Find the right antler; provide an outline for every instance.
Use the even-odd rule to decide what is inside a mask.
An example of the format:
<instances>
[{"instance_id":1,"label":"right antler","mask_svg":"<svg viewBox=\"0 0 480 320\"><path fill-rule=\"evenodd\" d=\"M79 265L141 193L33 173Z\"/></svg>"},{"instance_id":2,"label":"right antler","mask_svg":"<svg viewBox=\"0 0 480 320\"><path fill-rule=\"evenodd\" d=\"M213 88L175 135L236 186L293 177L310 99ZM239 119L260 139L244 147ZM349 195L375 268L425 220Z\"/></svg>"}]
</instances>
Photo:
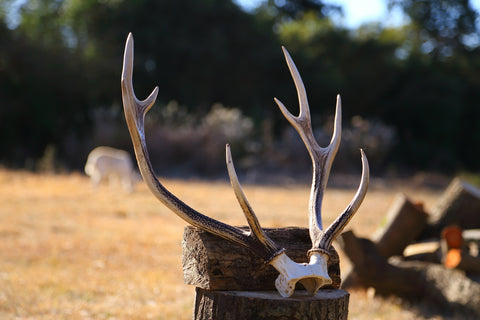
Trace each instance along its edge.
<instances>
[{"instance_id":1,"label":"right antler","mask_svg":"<svg viewBox=\"0 0 480 320\"><path fill-rule=\"evenodd\" d=\"M311 191L309 205L309 231L312 242L312 248L309 252L311 260L317 261L328 260L328 257L331 244L336 237L351 219L361 204L366 194L369 180L369 168L367 159L362 149L360 149L362 162L362 175L360 185L353 199L341 215L324 231L322 226L321 209L322 201L332 164L340 143L341 135L341 100L339 94L337 98L336 111L334 125L334 130L330 144L327 147L323 148L318 145L313 134L309 107L305 87L298 71L291 57L286 49L282 47L288 67L293 78L298 95L300 111L298 116L292 115L283 104L280 100L274 99L283 114L300 135L310 155L313 166L313 174ZM322 283L313 284L311 286L321 286Z\"/></svg>"}]
</instances>

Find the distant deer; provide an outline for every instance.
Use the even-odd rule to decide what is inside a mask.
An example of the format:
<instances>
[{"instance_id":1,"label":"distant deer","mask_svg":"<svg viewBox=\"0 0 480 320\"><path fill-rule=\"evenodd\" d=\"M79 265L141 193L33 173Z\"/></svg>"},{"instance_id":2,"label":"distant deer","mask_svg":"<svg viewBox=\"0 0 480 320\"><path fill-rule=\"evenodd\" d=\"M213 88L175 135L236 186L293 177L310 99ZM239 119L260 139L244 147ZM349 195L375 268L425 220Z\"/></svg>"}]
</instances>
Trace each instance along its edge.
<instances>
[{"instance_id":1,"label":"distant deer","mask_svg":"<svg viewBox=\"0 0 480 320\"><path fill-rule=\"evenodd\" d=\"M107 180L109 181L110 185L120 182L124 190L128 192L132 192L136 175L134 171L133 163L130 154L126 151L104 146L94 148L89 154L84 170L86 174L90 177L93 186L97 188L102 181Z\"/></svg>"}]
</instances>

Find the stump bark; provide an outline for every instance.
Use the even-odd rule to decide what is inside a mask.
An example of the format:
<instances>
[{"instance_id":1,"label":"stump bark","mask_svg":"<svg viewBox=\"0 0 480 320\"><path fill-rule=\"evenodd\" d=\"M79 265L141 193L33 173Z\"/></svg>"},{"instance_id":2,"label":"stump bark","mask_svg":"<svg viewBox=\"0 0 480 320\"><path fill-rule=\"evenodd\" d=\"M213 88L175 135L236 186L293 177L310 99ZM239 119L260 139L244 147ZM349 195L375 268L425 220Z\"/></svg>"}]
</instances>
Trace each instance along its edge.
<instances>
[{"instance_id":1,"label":"stump bark","mask_svg":"<svg viewBox=\"0 0 480 320\"><path fill-rule=\"evenodd\" d=\"M266 265L262 259L252 253L249 249L194 227L188 226L184 229L182 245L183 254L182 259L184 279L185 283L209 290L231 290L244 291L275 290L274 282L279 273L270 265ZM307 228L290 227L288 228L280 228L264 229L268 236L281 247L285 248L288 256L297 263L309 262L306 253L311 247L311 242ZM331 247L328 264L328 272L333 284L326 288L339 288L341 280L340 275L339 258L335 249Z\"/></svg>"},{"instance_id":2,"label":"stump bark","mask_svg":"<svg viewBox=\"0 0 480 320\"><path fill-rule=\"evenodd\" d=\"M336 289L332 290L321 290L314 296L308 296L305 292L297 293L293 296L287 299L283 298L275 291L210 291L196 287L196 295L194 315L194 320L205 320L209 319L222 320L240 319L245 320L257 320L270 319L283 320L348 319L348 312L349 294L345 291Z\"/></svg>"}]
</instances>

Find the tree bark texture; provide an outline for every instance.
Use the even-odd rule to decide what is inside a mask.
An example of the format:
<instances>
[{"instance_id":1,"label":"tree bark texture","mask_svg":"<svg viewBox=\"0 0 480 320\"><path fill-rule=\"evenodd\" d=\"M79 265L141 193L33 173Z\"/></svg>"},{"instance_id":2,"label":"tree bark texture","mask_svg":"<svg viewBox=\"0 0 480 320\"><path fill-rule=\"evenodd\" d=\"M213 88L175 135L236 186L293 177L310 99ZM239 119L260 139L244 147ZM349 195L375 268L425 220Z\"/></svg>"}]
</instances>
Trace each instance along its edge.
<instances>
[{"instance_id":1,"label":"tree bark texture","mask_svg":"<svg viewBox=\"0 0 480 320\"><path fill-rule=\"evenodd\" d=\"M309 296L304 292L297 292L291 297L287 299L283 298L275 291L210 291L200 288L196 288L196 298L193 320L247 320L251 319L258 320L268 319L285 320L348 319L348 312L349 294L345 291L339 289L321 290L314 296Z\"/></svg>"},{"instance_id":2,"label":"tree bark texture","mask_svg":"<svg viewBox=\"0 0 480 320\"><path fill-rule=\"evenodd\" d=\"M275 290L275 280L279 273L270 265L266 265L262 259L257 256L249 249L194 227L188 225L184 230L182 245L183 255L182 259L184 278L185 283L209 290L235 290L242 291ZM287 228L264 229L268 236L280 246L286 249L287 255L296 262L307 262L307 252L311 247L308 229L304 228L291 227ZM338 254L331 246L328 268L329 274L333 282L328 288L339 288L341 279ZM300 284L298 289L303 289Z\"/></svg>"},{"instance_id":3,"label":"tree bark texture","mask_svg":"<svg viewBox=\"0 0 480 320\"><path fill-rule=\"evenodd\" d=\"M373 238L379 252L383 256L388 258L388 257L396 255L402 255L405 247L411 243L421 234L425 227L427 222L427 214L424 212L422 207L413 203L403 194L398 194L394 200L387 214L387 222L385 226L378 231Z\"/></svg>"}]
</instances>

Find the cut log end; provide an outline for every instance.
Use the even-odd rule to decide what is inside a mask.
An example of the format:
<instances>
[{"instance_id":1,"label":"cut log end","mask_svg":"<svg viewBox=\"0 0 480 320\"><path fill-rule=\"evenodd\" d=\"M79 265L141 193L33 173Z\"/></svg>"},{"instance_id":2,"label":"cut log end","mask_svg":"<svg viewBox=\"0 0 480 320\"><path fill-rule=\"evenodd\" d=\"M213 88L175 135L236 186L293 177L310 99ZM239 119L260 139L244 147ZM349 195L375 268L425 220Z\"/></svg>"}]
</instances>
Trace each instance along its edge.
<instances>
[{"instance_id":1,"label":"cut log end","mask_svg":"<svg viewBox=\"0 0 480 320\"><path fill-rule=\"evenodd\" d=\"M455 225L450 226L446 227L442 230L442 237L446 242L448 248L454 248L458 249L462 247L463 245L463 239L462 232L461 228Z\"/></svg>"},{"instance_id":2,"label":"cut log end","mask_svg":"<svg viewBox=\"0 0 480 320\"><path fill-rule=\"evenodd\" d=\"M447 253L445 257L444 264L447 268L452 269L453 269L459 266L459 265L462 260L462 254L461 249L455 248L451 248Z\"/></svg>"}]
</instances>

